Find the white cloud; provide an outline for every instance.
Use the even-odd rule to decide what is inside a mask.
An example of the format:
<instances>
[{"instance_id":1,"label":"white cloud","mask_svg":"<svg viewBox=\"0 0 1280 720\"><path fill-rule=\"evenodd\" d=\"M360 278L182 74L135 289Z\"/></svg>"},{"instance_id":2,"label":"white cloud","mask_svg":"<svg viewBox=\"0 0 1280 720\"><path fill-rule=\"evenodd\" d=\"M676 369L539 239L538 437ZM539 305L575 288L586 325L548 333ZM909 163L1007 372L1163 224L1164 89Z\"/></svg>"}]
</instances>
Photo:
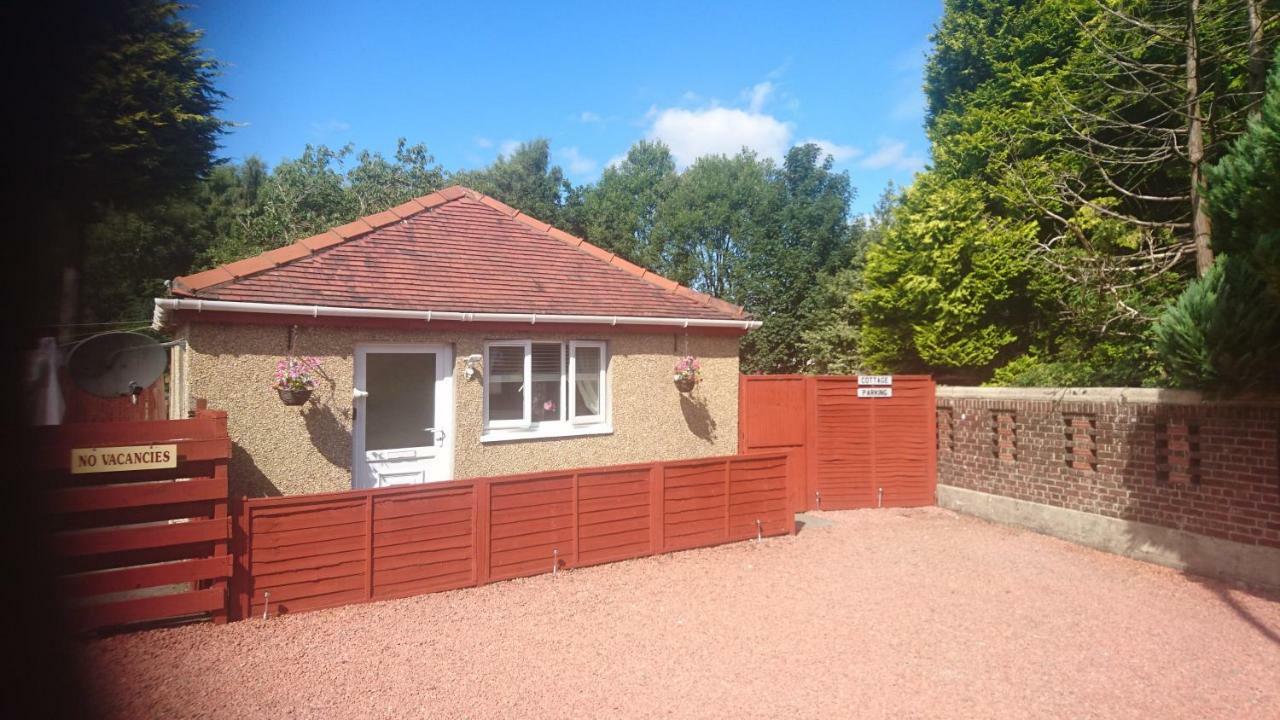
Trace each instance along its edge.
<instances>
[{"instance_id":1,"label":"white cloud","mask_svg":"<svg viewBox=\"0 0 1280 720\"><path fill-rule=\"evenodd\" d=\"M669 148L679 168L686 168L700 157L710 155L735 155L745 147L764 157L779 161L794 144L815 143L838 163L863 156L860 148L814 137L794 143L794 125L763 109L767 106L781 102L785 106L795 106L799 101L782 92L774 80L786 70L785 64L769 74L766 79L741 91L738 99L746 108L724 107L714 100L701 101L701 107L680 106L663 108L651 106L643 118L649 127L646 133L647 139L663 141ZM688 91L682 99L681 106L700 97ZM606 163L606 167L617 164L623 157L619 156Z\"/></svg>"},{"instance_id":2,"label":"white cloud","mask_svg":"<svg viewBox=\"0 0 1280 720\"><path fill-rule=\"evenodd\" d=\"M578 147L573 146L564 149L558 153L564 160L570 173L579 176L592 174L597 168L599 164L593 159L582 155Z\"/></svg>"},{"instance_id":3,"label":"white cloud","mask_svg":"<svg viewBox=\"0 0 1280 720\"><path fill-rule=\"evenodd\" d=\"M889 169L901 171L914 172L923 169L926 163L925 158L918 153L910 152L904 142L895 140L881 139L876 150L861 160L859 166L863 168L872 170Z\"/></svg>"},{"instance_id":4,"label":"white cloud","mask_svg":"<svg viewBox=\"0 0 1280 720\"><path fill-rule=\"evenodd\" d=\"M602 121L602 117L598 114L590 111L583 111L579 117L580 122L589 124L592 123L597 123Z\"/></svg>"},{"instance_id":5,"label":"white cloud","mask_svg":"<svg viewBox=\"0 0 1280 720\"><path fill-rule=\"evenodd\" d=\"M811 144L815 144L821 149L823 153L832 157L835 162L843 162L860 156L864 153L860 148L849 145L842 145L831 141L814 138L797 141L796 145Z\"/></svg>"},{"instance_id":6,"label":"white cloud","mask_svg":"<svg viewBox=\"0 0 1280 720\"><path fill-rule=\"evenodd\" d=\"M748 105L750 113L759 113L763 108L769 97L774 92L775 88L773 82L765 81L755 85L746 92L749 99Z\"/></svg>"},{"instance_id":7,"label":"white cloud","mask_svg":"<svg viewBox=\"0 0 1280 720\"><path fill-rule=\"evenodd\" d=\"M494 141L486 137L478 136L473 139L475 144L475 145L481 148L487 149L493 147Z\"/></svg>"},{"instance_id":8,"label":"white cloud","mask_svg":"<svg viewBox=\"0 0 1280 720\"><path fill-rule=\"evenodd\" d=\"M502 141L499 147L499 151L502 156L511 156L519 147L521 142L513 139L507 139Z\"/></svg>"},{"instance_id":9,"label":"white cloud","mask_svg":"<svg viewBox=\"0 0 1280 720\"><path fill-rule=\"evenodd\" d=\"M627 158L627 153L621 153L610 158L605 162L604 167L607 168L620 166Z\"/></svg>"},{"instance_id":10,"label":"white cloud","mask_svg":"<svg viewBox=\"0 0 1280 720\"><path fill-rule=\"evenodd\" d=\"M686 167L699 157L713 154L732 155L747 147L766 157L780 159L788 148L792 132L790 124L779 120L771 115L721 107L713 107L701 110L671 108L654 111L648 138L662 140L670 149L679 166Z\"/></svg>"}]
</instances>

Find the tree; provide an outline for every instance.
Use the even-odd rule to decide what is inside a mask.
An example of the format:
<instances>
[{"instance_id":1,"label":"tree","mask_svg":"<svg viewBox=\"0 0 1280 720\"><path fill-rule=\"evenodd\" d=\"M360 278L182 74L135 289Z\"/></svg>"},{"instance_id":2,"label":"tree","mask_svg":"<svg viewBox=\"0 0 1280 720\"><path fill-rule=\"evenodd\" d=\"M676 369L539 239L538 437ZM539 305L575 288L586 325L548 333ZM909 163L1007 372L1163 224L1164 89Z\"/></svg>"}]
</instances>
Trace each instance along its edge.
<instances>
[{"instance_id":1,"label":"tree","mask_svg":"<svg viewBox=\"0 0 1280 720\"><path fill-rule=\"evenodd\" d=\"M259 159L250 157L231 179L236 187L232 194L243 202L222 210L234 219L200 257L200 264L208 266L249 257L429 193L446 185L445 174L423 143L410 145L401 137L393 161L376 152L364 150L356 154L352 144L337 149L308 145L299 157L279 163L269 174ZM349 171L343 167L354 154L358 161Z\"/></svg>"},{"instance_id":2,"label":"tree","mask_svg":"<svg viewBox=\"0 0 1280 720\"><path fill-rule=\"evenodd\" d=\"M1214 221L1214 249L1220 254L1207 275L1192 283L1161 317L1155 328L1157 346L1169 381L1179 386L1231 391L1280 386L1277 358L1280 354L1280 207L1276 200L1280 195L1280 56L1279 52L1260 109L1223 159L1207 171L1210 182L1206 196Z\"/></svg>"},{"instance_id":3,"label":"tree","mask_svg":"<svg viewBox=\"0 0 1280 720\"><path fill-rule=\"evenodd\" d=\"M676 187L677 177L674 161L667 146L660 141L641 140L631 147L622 161L605 169L599 181L583 198L582 219L585 235L592 242L644 267L657 268L662 261L663 250L654 234L660 208Z\"/></svg>"},{"instance_id":4,"label":"tree","mask_svg":"<svg viewBox=\"0 0 1280 720\"><path fill-rule=\"evenodd\" d=\"M46 222L35 268L62 268L60 323L74 323L80 315L78 299L82 260L90 253L110 253L110 249L91 246L90 226L111 211L130 212L168 201L188 191L214 168L217 143L228 124L216 116L223 97L214 84L219 65L199 47L201 33L180 19L177 3L154 0L89 4L71 11L52 3L36 11L49 16L21 23L24 28L57 28L48 41L23 43L42 57L44 76L58 79L40 86L41 101L28 108L37 131L23 139L39 157L40 169L25 179L38 187L36 202L28 209ZM48 276L45 287L59 281Z\"/></svg>"},{"instance_id":5,"label":"tree","mask_svg":"<svg viewBox=\"0 0 1280 720\"><path fill-rule=\"evenodd\" d=\"M863 276L868 248L882 242L886 231L893 224L893 213L902 200L900 191L891 180L882 192L871 214L849 225L848 261L822 272L817 279L814 290L806 297L801 311L800 350L805 371L828 374L855 374L863 369L861 338L863 318L857 299L864 287Z\"/></svg>"},{"instance_id":6,"label":"tree","mask_svg":"<svg viewBox=\"0 0 1280 720\"><path fill-rule=\"evenodd\" d=\"M664 251L659 271L678 281L714 296L734 302L743 302L745 291L740 282L743 258L748 248L759 244L770 230L777 201L771 181L772 163L745 149L734 157L710 156L699 158L682 176L675 189L660 207L654 233Z\"/></svg>"},{"instance_id":7,"label":"tree","mask_svg":"<svg viewBox=\"0 0 1280 720\"><path fill-rule=\"evenodd\" d=\"M1278 52L1271 73L1267 80L1267 92L1259 107L1259 114L1251 119L1245 132L1232 145L1226 156L1206 173L1209 180L1206 196L1213 221L1215 250L1249 259L1257 272L1267 279L1274 293L1280 295L1280 166L1280 52Z\"/></svg>"},{"instance_id":8,"label":"tree","mask_svg":"<svg viewBox=\"0 0 1280 720\"><path fill-rule=\"evenodd\" d=\"M1280 356L1280 303L1251 263L1244 259L1220 254L1208 273L1191 284L1173 305L1164 313L1155 326L1156 342L1171 385L1232 392L1279 386L1276 357Z\"/></svg>"},{"instance_id":9,"label":"tree","mask_svg":"<svg viewBox=\"0 0 1280 720\"><path fill-rule=\"evenodd\" d=\"M1069 130L1064 148L1079 161L1080 175L1063 178L1058 187L1069 205L1086 207L1140 229L1162 231L1174 245L1194 254L1196 271L1203 275L1212 263L1209 214L1202 196L1205 166L1220 156L1226 142L1242 128L1244 115L1256 104L1258 94L1249 88L1250 55L1267 43L1261 21L1254 23L1256 6L1252 0L1203 4L1198 0L1134 0L1109 4L1098 0L1099 13L1084 28L1085 46L1074 66L1073 92L1060 95L1064 122Z\"/></svg>"},{"instance_id":10,"label":"tree","mask_svg":"<svg viewBox=\"0 0 1280 720\"><path fill-rule=\"evenodd\" d=\"M1207 204L1197 197L1206 183L1200 174L1244 128L1244 118L1258 106L1251 58L1275 44L1275 8L1254 0L1201 3L1190 0L1042 0L947 0L926 68L927 123L933 162L894 217L915 243L872 250L861 296L884 302L861 305L863 351L895 370L894 364L1004 383L1046 382L1131 384L1160 382L1152 323L1194 276L1197 238L1204 250ZM951 250L966 237L966 218L939 213L962 199L971 217L981 217L998 239L1015 230L1025 254L1007 300L991 306L1016 306L1022 310L989 326L994 343L966 334L948 353L928 339L944 297L906 294L929 301L919 307L894 302L900 269L947 264ZM964 265L963 277L952 277L941 287L988 286L982 266Z\"/></svg>"},{"instance_id":11,"label":"tree","mask_svg":"<svg viewBox=\"0 0 1280 720\"><path fill-rule=\"evenodd\" d=\"M948 180L935 173L925 173L908 189L884 240L868 248L863 290L855 299L864 317L859 351L870 370L916 371L934 368L960 379L981 379L1030 343L1022 330L1044 301L1032 295L1031 249L1034 245L1035 225L994 217L986 212L983 188L974 180Z\"/></svg>"},{"instance_id":12,"label":"tree","mask_svg":"<svg viewBox=\"0 0 1280 720\"><path fill-rule=\"evenodd\" d=\"M748 309L763 319L763 326L743 339L742 358L748 372L797 372L809 364L801 349L805 301L815 292L822 274L847 265L852 254L848 218L853 192L847 173L833 171L833 158L823 154L817 145L808 144L790 148L779 171L771 177L774 219L764 232L754 234L743 255L739 297Z\"/></svg>"}]
</instances>

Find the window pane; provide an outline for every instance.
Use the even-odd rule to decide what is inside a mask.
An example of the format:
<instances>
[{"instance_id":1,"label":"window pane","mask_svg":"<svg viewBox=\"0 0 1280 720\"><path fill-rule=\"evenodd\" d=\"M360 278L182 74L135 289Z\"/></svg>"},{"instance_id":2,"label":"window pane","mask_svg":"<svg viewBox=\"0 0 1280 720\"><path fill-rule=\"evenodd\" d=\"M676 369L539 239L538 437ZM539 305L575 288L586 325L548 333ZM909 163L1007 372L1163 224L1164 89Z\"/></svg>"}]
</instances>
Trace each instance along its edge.
<instances>
[{"instance_id":1,"label":"window pane","mask_svg":"<svg viewBox=\"0 0 1280 720\"><path fill-rule=\"evenodd\" d=\"M533 394L532 399L532 416L534 421L552 421L562 419L563 407L563 397L562 384L563 376L561 343L532 343Z\"/></svg>"},{"instance_id":2,"label":"window pane","mask_svg":"<svg viewBox=\"0 0 1280 720\"><path fill-rule=\"evenodd\" d=\"M598 347L575 347L575 416L590 416L602 414L600 373L602 362L602 349Z\"/></svg>"},{"instance_id":3,"label":"window pane","mask_svg":"<svg viewBox=\"0 0 1280 720\"><path fill-rule=\"evenodd\" d=\"M523 398L522 394L524 381L523 373L524 365L523 348L518 346L490 346L489 351L488 366L489 420L523 420Z\"/></svg>"},{"instance_id":4,"label":"window pane","mask_svg":"<svg viewBox=\"0 0 1280 720\"><path fill-rule=\"evenodd\" d=\"M365 409L365 450L397 449L433 446L434 434L425 429L434 425L435 359L435 353L367 353L366 358L366 389L369 393Z\"/></svg>"}]
</instances>

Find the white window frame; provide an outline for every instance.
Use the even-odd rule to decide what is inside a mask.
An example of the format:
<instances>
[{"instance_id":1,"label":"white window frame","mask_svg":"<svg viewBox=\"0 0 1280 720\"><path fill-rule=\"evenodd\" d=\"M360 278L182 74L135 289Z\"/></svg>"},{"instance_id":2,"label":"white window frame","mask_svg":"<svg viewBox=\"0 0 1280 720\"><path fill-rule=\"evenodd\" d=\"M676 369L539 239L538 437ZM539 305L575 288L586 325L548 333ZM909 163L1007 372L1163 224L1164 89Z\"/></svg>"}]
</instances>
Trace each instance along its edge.
<instances>
[{"instance_id":1,"label":"white window frame","mask_svg":"<svg viewBox=\"0 0 1280 720\"><path fill-rule=\"evenodd\" d=\"M609 416L608 404L610 395L608 384L608 361L605 341L583 341L573 340L568 343L569 360L567 374L568 392L568 421L574 425L585 425L605 423ZM578 348L598 348L600 365L598 385L600 394L600 413L593 415L578 416L576 410L577 383L576 357Z\"/></svg>"},{"instance_id":2,"label":"white window frame","mask_svg":"<svg viewBox=\"0 0 1280 720\"><path fill-rule=\"evenodd\" d=\"M532 395L528 387L532 374L532 342L528 340L504 340L485 343L484 372L484 415L485 429L495 429L514 428L527 429L532 427L531 399ZM522 348L523 365L521 390L523 402L522 418L516 419L490 420L489 408L491 367L490 352L493 347L517 347Z\"/></svg>"},{"instance_id":3,"label":"white window frame","mask_svg":"<svg viewBox=\"0 0 1280 720\"><path fill-rule=\"evenodd\" d=\"M608 367L609 359L607 342L595 340L568 340L499 339L484 342L483 427L480 439L482 443L518 440L609 434L613 432L611 421L611 396ZM523 416L520 420L490 420L490 350L494 347L517 347L522 349L524 382L520 385L523 398ZM561 420L534 422L532 418L532 346L536 343L558 343L561 348L561 402L567 405L567 409L561 408ZM580 347L599 347L601 355L601 415L576 417L575 348Z\"/></svg>"}]
</instances>

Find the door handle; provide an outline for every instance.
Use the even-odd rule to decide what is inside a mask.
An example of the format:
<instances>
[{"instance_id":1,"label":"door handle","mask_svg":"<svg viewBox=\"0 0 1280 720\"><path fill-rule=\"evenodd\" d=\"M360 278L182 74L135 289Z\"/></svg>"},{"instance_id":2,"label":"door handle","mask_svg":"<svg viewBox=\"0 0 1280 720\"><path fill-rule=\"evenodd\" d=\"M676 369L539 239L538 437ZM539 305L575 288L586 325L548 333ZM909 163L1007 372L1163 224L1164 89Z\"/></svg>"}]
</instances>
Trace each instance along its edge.
<instances>
[{"instance_id":1,"label":"door handle","mask_svg":"<svg viewBox=\"0 0 1280 720\"><path fill-rule=\"evenodd\" d=\"M441 446L445 440L446 434L444 430L432 427L423 428L424 431L432 433L435 446Z\"/></svg>"},{"instance_id":2,"label":"door handle","mask_svg":"<svg viewBox=\"0 0 1280 720\"><path fill-rule=\"evenodd\" d=\"M357 388L353 388L352 395L353 399L365 398L370 394L366 391Z\"/></svg>"}]
</instances>

